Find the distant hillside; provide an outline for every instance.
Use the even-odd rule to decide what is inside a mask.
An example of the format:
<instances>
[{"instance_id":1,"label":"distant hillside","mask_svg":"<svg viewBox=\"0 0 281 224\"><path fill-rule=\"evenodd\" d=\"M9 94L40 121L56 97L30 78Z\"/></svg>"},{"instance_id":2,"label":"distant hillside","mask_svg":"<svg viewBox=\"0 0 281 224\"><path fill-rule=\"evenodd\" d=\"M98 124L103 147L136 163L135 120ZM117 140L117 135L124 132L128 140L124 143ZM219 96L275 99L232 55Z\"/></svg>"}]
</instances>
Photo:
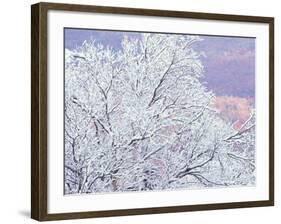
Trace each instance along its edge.
<instances>
[{"instance_id":1,"label":"distant hillside","mask_svg":"<svg viewBox=\"0 0 281 224\"><path fill-rule=\"evenodd\" d=\"M224 119L229 120L229 122L233 123L233 127L238 130L245 122L249 117L252 109L254 108L254 99L252 98L231 97L227 96L222 96L220 97L216 97L216 98L213 103L213 105L219 112Z\"/></svg>"}]
</instances>

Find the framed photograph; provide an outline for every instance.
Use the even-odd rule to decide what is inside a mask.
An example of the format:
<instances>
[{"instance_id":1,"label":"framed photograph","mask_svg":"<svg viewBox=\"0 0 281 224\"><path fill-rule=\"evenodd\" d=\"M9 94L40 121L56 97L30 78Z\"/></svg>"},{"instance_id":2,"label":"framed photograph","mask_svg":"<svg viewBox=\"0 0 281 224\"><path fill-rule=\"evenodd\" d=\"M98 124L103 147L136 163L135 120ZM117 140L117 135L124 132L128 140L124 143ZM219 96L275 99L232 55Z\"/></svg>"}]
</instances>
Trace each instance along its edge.
<instances>
[{"instance_id":1,"label":"framed photograph","mask_svg":"<svg viewBox=\"0 0 281 224\"><path fill-rule=\"evenodd\" d=\"M48 3L32 4L32 63L31 104L32 116L32 193L31 218L41 221L52 220L162 213L247 207L270 206L274 205L274 18L264 17L126 8Z\"/></svg>"}]
</instances>

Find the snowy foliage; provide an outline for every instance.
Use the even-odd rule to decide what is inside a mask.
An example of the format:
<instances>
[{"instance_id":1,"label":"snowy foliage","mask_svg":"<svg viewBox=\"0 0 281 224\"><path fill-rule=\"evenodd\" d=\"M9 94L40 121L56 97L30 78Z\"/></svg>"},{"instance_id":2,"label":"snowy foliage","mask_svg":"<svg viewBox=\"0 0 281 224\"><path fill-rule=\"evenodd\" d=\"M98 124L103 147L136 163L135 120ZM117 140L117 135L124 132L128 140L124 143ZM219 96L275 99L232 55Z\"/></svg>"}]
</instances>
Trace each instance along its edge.
<instances>
[{"instance_id":1,"label":"snowy foliage","mask_svg":"<svg viewBox=\"0 0 281 224\"><path fill-rule=\"evenodd\" d=\"M200 60L200 54L192 49L193 42L201 41L200 37L185 35L141 34L140 38L132 38L125 36L122 42L122 49L118 50L99 44L94 41L85 41L82 46L72 51L66 50L65 59L65 194L158 190L184 188L195 188L227 186L255 185L255 125L254 113L239 131L235 130L231 125L220 117L217 111L210 106L215 97L200 81L203 75L203 66Z\"/></svg>"}]
</instances>

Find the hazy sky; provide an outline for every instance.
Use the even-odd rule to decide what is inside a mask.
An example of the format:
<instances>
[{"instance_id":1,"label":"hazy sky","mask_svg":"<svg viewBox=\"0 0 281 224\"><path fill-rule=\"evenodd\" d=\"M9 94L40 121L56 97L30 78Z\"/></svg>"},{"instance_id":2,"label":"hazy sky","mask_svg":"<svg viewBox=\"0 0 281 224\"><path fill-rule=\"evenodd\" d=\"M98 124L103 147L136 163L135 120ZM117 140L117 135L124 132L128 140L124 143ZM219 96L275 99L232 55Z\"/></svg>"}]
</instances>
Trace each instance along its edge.
<instances>
[{"instance_id":1,"label":"hazy sky","mask_svg":"<svg viewBox=\"0 0 281 224\"><path fill-rule=\"evenodd\" d=\"M204 51L206 56L201 58L205 69L205 77L203 81L208 88L215 92L216 95L221 96L234 96L251 98L255 96L255 38L226 37L201 35L202 41L195 44L194 47L197 51ZM81 45L84 41L92 38L105 45L109 45L115 48L120 48L124 32L75 29L65 29L65 47L71 50L76 47ZM139 33L135 32L125 32L129 35L138 37Z\"/></svg>"}]
</instances>

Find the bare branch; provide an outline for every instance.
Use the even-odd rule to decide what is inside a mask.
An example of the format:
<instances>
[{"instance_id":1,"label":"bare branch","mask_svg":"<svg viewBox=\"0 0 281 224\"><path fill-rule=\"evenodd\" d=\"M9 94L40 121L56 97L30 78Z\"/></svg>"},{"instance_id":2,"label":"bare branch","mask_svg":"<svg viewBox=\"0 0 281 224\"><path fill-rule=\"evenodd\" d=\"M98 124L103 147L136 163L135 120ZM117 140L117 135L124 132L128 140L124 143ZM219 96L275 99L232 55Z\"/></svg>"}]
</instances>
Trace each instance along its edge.
<instances>
[{"instance_id":1,"label":"bare branch","mask_svg":"<svg viewBox=\"0 0 281 224\"><path fill-rule=\"evenodd\" d=\"M174 56L173 54L173 58L171 62L166 70L163 74L162 77L161 77L159 82L155 88L153 92L153 95L148 105L148 107L150 107L154 104L157 99L157 95L158 91L162 85L165 80L165 79L169 72L174 62ZM159 97L158 98L159 100Z\"/></svg>"}]
</instances>

